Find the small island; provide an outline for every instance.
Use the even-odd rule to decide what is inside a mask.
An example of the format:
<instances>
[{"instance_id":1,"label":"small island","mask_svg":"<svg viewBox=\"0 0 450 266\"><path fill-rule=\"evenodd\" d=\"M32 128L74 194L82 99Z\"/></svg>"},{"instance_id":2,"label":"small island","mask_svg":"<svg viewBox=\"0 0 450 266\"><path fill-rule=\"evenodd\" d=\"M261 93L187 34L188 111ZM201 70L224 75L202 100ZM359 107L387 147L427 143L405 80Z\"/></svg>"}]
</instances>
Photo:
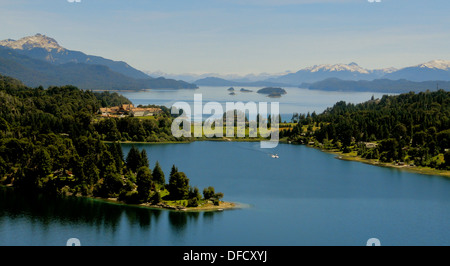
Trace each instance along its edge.
<instances>
[{"instance_id":1,"label":"small island","mask_svg":"<svg viewBox=\"0 0 450 266\"><path fill-rule=\"evenodd\" d=\"M236 90L232 87L231 87L227 90L230 91L234 92Z\"/></svg>"},{"instance_id":2,"label":"small island","mask_svg":"<svg viewBox=\"0 0 450 266\"><path fill-rule=\"evenodd\" d=\"M241 88L240 91L245 93L254 92L252 90L244 89L246 88Z\"/></svg>"},{"instance_id":3,"label":"small island","mask_svg":"<svg viewBox=\"0 0 450 266\"><path fill-rule=\"evenodd\" d=\"M280 97L283 95L287 94L286 90L282 89L283 88L273 87L267 87L262 89L261 89L257 91L257 93L262 94L267 94L269 98L270 97Z\"/></svg>"},{"instance_id":4,"label":"small island","mask_svg":"<svg viewBox=\"0 0 450 266\"><path fill-rule=\"evenodd\" d=\"M282 95L279 93L272 93L270 94L266 97L275 98L281 98Z\"/></svg>"}]
</instances>

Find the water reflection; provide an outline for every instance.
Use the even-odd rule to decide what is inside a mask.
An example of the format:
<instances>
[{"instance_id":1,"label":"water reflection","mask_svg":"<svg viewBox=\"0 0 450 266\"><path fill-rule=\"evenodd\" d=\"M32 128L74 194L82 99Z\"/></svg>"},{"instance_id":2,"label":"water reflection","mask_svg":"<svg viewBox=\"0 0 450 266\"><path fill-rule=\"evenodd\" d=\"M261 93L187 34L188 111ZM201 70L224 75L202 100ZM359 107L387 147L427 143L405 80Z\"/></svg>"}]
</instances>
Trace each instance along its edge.
<instances>
[{"instance_id":1,"label":"water reflection","mask_svg":"<svg viewBox=\"0 0 450 266\"><path fill-rule=\"evenodd\" d=\"M170 230L174 235L179 236L183 235L186 231L188 224L195 224L202 218L210 223L214 214L211 212L199 213L201 212L176 212L115 204L103 202L95 199L71 197L62 197L50 196L39 194L28 194L16 189L10 188L0 187L0 226L3 221L8 221L8 224L16 224L16 222L25 220L30 227L37 228L43 232L51 233L52 225L58 224L68 226L76 226L81 227L86 226L94 228L96 232L108 232L113 235L119 234L124 227L128 228L137 225L143 231L150 231L152 225L157 226L161 217L167 217ZM162 215L164 212L168 216Z\"/></svg>"},{"instance_id":2,"label":"water reflection","mask_svg":"<svg viewBox=\"0 0 450 266\"><path fill-rule=\"evenodd\" d=\"M200 216L200 212L170 212L168 218L169 216L169 222L174 231L179 232L177 233L184 231L188 222L197 222Z\"/></svg>"},{"instance_id":3,"label":"water reflection","mask_svg":"<svg viewBox=\"0 0 450 266\"><path fill-rule=\"evenodd\" d=\"M11 219L14 219L26 217L37 223L45 225L55 222L66 225L84 223L90 225L100 226L114 229L118 224L123 211L123 208L108 204L104 204L91 199L71 197L64 198L55 196L50 196L39 194L31 194L10 188L0 188L0 194L1 198L0 205L1 216L7 216Z\"/></svg>"}]
</instances>

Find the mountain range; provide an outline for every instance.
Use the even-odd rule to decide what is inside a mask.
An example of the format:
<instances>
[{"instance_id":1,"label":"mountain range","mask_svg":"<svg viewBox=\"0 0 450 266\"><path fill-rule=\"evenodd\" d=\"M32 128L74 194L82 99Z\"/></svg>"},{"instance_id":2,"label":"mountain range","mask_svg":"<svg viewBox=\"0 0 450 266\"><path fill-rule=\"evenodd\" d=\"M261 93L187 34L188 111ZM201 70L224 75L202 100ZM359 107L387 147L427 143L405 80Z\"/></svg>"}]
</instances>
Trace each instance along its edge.
<instances>
[{"instance_id":1,"label":"mountain range","mask_svg":"<svg viewBox=\"0 0 450 266\"><path fill-rule=\"evenodd\" d=\"M311 90L332 91L348 91L368 92L391 93L407 93L411 91L417 92L429 90L434 91L440 89L447 91L450 91L450 81L412 81L403 79L397 80L386 79L364 80L360 80L356 81L352 80L343 80L336 78L331 78L309 84L307 83L303 83L298 87L307 88Z\"/></svg>"},{"instance_id":2,"label":"mountain range","mask_svg":"<svg viewBox=\"0 0 450 266\"><path fill-rule=\"evenodd\" d=\"M418 82L431 81L450 81L450 61L442 60L434 60L429 62L413 66L400 69L390 68L370 70L362 67L355 63L345 64L326 64L309 67L302 69L294 73L290 73L269 78L257 81L257 83L263 86L273 86L273 84L288 86L293 86L297 87L301 84L318 82L333 78L336 79L352 81L371 81L379 79L400 80L406 80ZM217 79L212 79L209 77L193 82L200 85L221 86L230 86L229 81L225 80L221 82ZM233 86L251 86L255 81L250 83L233 80Z\"/></svg>"},{"instance_id":3,"label":"mountain range","mask_svg":"<svg viewBox=\"0 0 450 266\"><path fill-rule=\"evenodd\" d=\"M340 64L328 65L330 64L317 65L310 67L305 68L300 70L295 73L292 73L278 77L266 80L272 82L277 82L294 85L298 85L305 82L315 82L323 80L329 78L337 78L345 80L372 80L378 78L380 78L389 73L395 72L397 70L392 68L375 70L371 70L363 68L356 63L353 62L349 64Z\"/></svg>"},{"instance_id":4,"label":"mountain range","mask_svg":"<svg viewBox=\"0 0 450 266\"><path fill-rule=\"evenodd\" d=\"M159 78L153 78L146 74L132 67L125 62L109 60L98 56L87 55L81 52L69 50L59 45L56 40L41 34L33 36L25 37L17 41L10 39L0 41L0 74L7 75L19 79L29 86L35 87L41 85L45 87L52 86L73 85L83 89L104 90L126 90L159 89L194 89L198 86L186 82L171 79Z\"/></svg>"},{"instance_id":5,"label":"mountain range","mask_svg":"<svg viewBox=\"0 0 450 266\"><path fill-rule=\"evenodd\" d=\"M204 86L243 86L266 87L280 87L287 86L331 90L347 90L351 88L355 90L366 90L370 88L377 88L382 85L400 90L404 90L411 86L423 88L438 83L445 87L445 82L450 81L450 61L442 60L435 60L417 65L400 69L390 68L372 70L361 67L357 63L341 64L325 64L308 67L295 72L289 72L273 74L250 74L243 76L235 75L205 74L193 74L171 75L160 72L150 72L160 78L154 78L144 72L134 68L125 62L112 60L67 49L63 47L54 39L41 34L15 40L9 39L0 41L0 74L9 76L21 80L25 85L33 87L42 86L46 87L51 86L73 85L83 89L102 90L132 90L155 89L197 89L197 85Z\"/></svg>"}]
</instances>

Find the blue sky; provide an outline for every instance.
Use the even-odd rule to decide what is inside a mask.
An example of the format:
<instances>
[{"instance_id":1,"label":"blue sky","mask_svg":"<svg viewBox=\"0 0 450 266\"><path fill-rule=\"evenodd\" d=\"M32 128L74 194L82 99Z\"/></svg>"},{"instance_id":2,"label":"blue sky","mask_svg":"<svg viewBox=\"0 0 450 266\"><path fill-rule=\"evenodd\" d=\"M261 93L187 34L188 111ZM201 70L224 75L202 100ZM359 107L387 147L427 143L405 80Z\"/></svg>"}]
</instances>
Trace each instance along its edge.
<instances>
[{"instance_id":1,"label":"blue sky","mask_svg":"<svg viewBox=\"0 0 450 266\"><path fill-rule=\"evenodd\" d=\"M41 33L54 38L64 47L116 60L125 61L138 69L171 73L232 73L243 74L250 73L295 71L312 65L356 62L366 68L401 67L414 65L435 59L450 60L450 0L384 0L380 3L370 3L365 0L83 0L79 3L70 3L66 0L0 0L0 39L18 39L25 36Z\"/></svg>"}]
</instances>

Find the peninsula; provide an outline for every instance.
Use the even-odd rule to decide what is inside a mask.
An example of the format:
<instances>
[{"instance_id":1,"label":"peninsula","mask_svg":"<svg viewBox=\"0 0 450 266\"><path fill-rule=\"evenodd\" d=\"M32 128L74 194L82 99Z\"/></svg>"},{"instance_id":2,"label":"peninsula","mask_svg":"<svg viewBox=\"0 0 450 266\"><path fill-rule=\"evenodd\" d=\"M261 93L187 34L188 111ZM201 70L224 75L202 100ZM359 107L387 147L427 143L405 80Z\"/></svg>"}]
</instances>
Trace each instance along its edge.
<instances>
[{"instance_id":1,"label":"peninsula","mask_svg":"<svg viewBox=\"0 0 450 266\"><path fill-rule=\"evenodd\" d=\"M17 80L0 75L0 99L2 106L0 113L0 184L34 193L114 199L118 202L176 210L220 210L235 207L235 204L223 202L224 193L216 193L214 187L204 188L202 195L198 188L190 185L190 179L174 165L167 181L158 161L151 170L146 149L132 148L125 158L120 144L115 140L121 139L137 141L148 140L145 127L152 127L153 134L165 131L170 125L171 118L167 114L167 108L150 106L136 108L131 104L118 104L127 100L116 93L95 93L91 91L84 91L72 86L41 88L28 88ZM126 132L114 131L125 127L134 130ZM105 142L109 139L114 142Z\"/></svg>"}]
</instances>

